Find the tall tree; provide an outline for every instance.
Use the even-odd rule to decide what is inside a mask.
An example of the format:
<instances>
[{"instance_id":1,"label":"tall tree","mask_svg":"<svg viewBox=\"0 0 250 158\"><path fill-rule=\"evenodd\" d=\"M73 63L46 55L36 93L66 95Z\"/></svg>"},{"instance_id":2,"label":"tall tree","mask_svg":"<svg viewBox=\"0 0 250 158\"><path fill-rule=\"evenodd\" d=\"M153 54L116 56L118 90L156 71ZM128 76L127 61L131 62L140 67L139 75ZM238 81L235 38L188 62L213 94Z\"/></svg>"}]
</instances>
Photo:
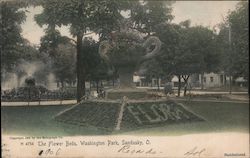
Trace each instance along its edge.
<instances>
[{"instance_id":1,"label":"tall tree","mask_svg":"<svg viewBox=\"0 0 250 158\"><path fill-rule=\"evenodd\" d=\"M99 44L92 39L90 38L85 38L84 41L83 46L86 53L86 56L88 64L88 69L86 73L87 73L87 78L91 83L92 81L96 83L97 93L99 89L99 82L108 78L109 67L108 63L101 58L99 52L98 53Z\"/></svg>"},{"instance_id":2,"label":"tall tree","mask_svg":"<svg viewBox=\"0 0 250 158\"><path fill-rule=\"evenodd\" d=\"M230 26L231 39L230 44L232 49L231 50L231 66L232 70L231 71L234 78L236 78L242 76L246 79L249 84L249 19L249 13L248 2L239 2L237 5L236 10L232 11L228 16L228 22Z\"/></svg>"},{"instance_id":3,"label":"tall tree","mask_svg":"<svg viewBox=\"0 0 250 158\"><path fill-rule=\"evenodd\" d=\"M187 81L190 75L195 73L199 73L203 74L205 72L215 72L218 70L219 60L219 55L217 51L216 50L215 35L212 31L207 28L200 26L195 26L197 27L192 27L187 30L185 45L184 52L185 50L183 61L182 68L181 72L183 73L182 77L184 80L185 84L184 91L184 95L186 94L187 86Z\"/></svg>"},{"instance_id":4,"label":"tall tree","mask_svg":"<svg viewBox=\"0 0 250 158\"><path fill-rule=\"evenodd\" d=\"M53 61L52 66L53 71L57 80L61 82L62 87L64 87L64 83L66 82L70 84L70 85L75 81L76 77L75 69L76 55L76 50L74 45L70 43L63 43L65 44L60 44L56 50L56 54Z\"/></svg>"},{"instance_id":5,"label":"tall tree","mask_svg":"<svg viewBox=\"0 0 250 158\"><path fill-rule=\"evenodd\" d=\"M76 38L77 59L76 63L77 81L77 101L79 102L81 98L85 95L85 87L86 73L88 66L86 60L86 56L83 47L83 37L90 31L99 31L101 28L104 33L103 26L99 25L105 23L105 28L110 28L107 26L117 22L116 17L119 17L120 11L117 7L120 2L114 1L115 0L109 1L105 0L99 1L95 0L91 1L72 0L68 1L64 0L63 1L59 0L52 1L44 1L42 5L44 9L42 13L36 17L41 20L39 22L41 25L48 24L52 21L52 25L60 26L63 25L69 25L70 29L71 35ZM116 16L110 16L111 14Z\"/></svg>"},{"instance_id":6,"label":"tall tree","mask_svg":"<svg viewBox=\"0 0 250 158\"><path fill-rule=\"evenodd\" d=\"M183 28L179 25L175 24L163 24L158 26L158 30L157 35L159 37L163 44L162 45L162 51L161 55L157 58L159 61L162 68L165 73L166 76L177 75L179 79L178 93L178 97L180 95L181 81L181 75L179 71L176 70L179 65L180 58L182 55L184 47L183 42L185 35L184 37L184 32Z\"/></svg>"},{"instance_id":7,"label":"tall tree","mask_svg":"<svg viewBox=\"0 0 250 158\"><path fill-rule=\"evenodd\" d=\"M19 58L19 53L18 51L19 47L23 45L23 39L21 35L21 24L25 21L26 17L25 15L25 11L20 10L20 6L16 3L11 1L2 1L0 4L0 41L1 61L1 65L2 69L11 70L12 70L17 63L17 59Z\"/></svg>"},{"instance_id":8,"label":"tall tree","mask_svg":"<svg viewBox=\"0 0 250 158\"><path fill-rule=\"evenodd\" d=\"M229 90L231 94L231 85L232 83L231 78L235 79L238 77L244 77L247 81L248 84L249 82L249 30L248 19L249 15L248 10L248 2L239 2L235 10L230 12L229 13L226 19L223 23L220 24L220 31L218 37L220 51L223 57L222 60L221 64L221 68L230 79L229 84Z\"/></svg>"},{"instance_id":9,"label":"tall tree","mask_svg":"<svg viewBox=\"0 0 250 158\"><path fill-rule=\"evenodd\" d=\"M163 43L162 50L162 54L160 60L162 66L166 73L173 74L177 75L179 79L178 94L180 96L181 81L181 77L184 81L186 86L184 88L184 94L186 94L186 89L188 80L191 75L197 73L216 71L219 61L219 56L215 48L216 48L215 35L212 31L207 28L200 26L193 27L189 27L189 22L187 21L178 25L172 24L162 25L159 29L162 33L158 35Z\"/></svg>"}]
</instances>

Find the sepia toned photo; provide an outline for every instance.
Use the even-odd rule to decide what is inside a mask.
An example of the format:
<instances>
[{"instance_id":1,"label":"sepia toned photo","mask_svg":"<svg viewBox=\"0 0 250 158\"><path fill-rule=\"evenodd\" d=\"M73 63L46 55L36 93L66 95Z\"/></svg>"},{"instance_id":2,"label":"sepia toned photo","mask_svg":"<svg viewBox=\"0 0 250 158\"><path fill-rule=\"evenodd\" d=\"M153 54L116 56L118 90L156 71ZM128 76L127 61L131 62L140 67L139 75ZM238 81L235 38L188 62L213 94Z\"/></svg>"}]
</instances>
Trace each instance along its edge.
<instances>
[{"instance_id":1,"label":"sepia toned photo","mask_svg":"<svg viewBox=\"0 0 250 158\"><path fill-rule=\"evenodd\" d=\"M249 131L249 1L186 1L140 0L0 0L0 40L1 62L1 152L3 158L45 158L49 157L64 158L125 158L129 157L150 158L244 158L250 157Z\"/></svg>"}]
</instances>

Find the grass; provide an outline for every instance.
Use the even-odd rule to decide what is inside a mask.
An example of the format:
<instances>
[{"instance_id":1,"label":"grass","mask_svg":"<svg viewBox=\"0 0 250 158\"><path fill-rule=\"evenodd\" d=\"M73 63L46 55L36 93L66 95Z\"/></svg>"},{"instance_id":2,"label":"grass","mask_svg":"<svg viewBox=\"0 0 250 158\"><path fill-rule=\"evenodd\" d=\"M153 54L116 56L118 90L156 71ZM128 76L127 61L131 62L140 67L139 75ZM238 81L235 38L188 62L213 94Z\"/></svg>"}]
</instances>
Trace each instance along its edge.
<instances>
[{"instance_id":1,"label":"grass","mask_svg":"<svg viewBox=\"0 0 250 158\"><path fill-rule=\"evenodd\" d=\"M54 120L54 116L61 111L69 107L69 105L65 105L63 106L37 106L29 107L25 106L15 107L1 107L1 117L2 133L12 135L21 135L44 136L59 136L78 135L82 134L87 135L100 134L104 134L103 132L91 127L79 128L75 126L70 127L69 125L60 124Z\"/></svg>"},{"instance_id":2,"label":"grass","mask_svg":"<svg viewBox=\"0 0 250 158\"><path fill-rule=\"evenodd\" d=\"M249 104L245 103L226 103L204 102L191 102L183 102L187 107L207 120L208 121L163 125L159 126L159 127L143 129L131 131L123 131L115 132L112 134L133 135L178 135L199 133L218 132L249 132ZM69 105L65 106L49 106L19 107L1 107L1 115L2 133L5 134L19 135L46 136L62 136L85 135L102 135L107 133L98 129L94 127L79 127L71 125L62 124L54 121L53 117L59 112L69 107Z\"/></svg>"}]
</instances>

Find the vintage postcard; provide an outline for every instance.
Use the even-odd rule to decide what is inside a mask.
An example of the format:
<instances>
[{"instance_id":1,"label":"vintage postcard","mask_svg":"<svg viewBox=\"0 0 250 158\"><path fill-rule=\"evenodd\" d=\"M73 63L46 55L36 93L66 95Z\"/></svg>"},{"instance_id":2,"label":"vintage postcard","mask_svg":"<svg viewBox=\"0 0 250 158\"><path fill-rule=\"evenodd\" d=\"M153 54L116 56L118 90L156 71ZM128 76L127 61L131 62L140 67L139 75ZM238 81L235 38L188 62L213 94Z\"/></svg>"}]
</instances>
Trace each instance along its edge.
<instances>
[{"instance_id":1,"label":"vintage postcard","mask_svg":"<svg viewBox=\"0 0 250 158\"><path fill-rule=\"evenodd\" d=\"M138 0L0 0L0 20L1 80L1 153L4 158L123 158L133 157L139 158L250 158L249 133L249 1L184 1Z\"/></svg>"}]
</instances>

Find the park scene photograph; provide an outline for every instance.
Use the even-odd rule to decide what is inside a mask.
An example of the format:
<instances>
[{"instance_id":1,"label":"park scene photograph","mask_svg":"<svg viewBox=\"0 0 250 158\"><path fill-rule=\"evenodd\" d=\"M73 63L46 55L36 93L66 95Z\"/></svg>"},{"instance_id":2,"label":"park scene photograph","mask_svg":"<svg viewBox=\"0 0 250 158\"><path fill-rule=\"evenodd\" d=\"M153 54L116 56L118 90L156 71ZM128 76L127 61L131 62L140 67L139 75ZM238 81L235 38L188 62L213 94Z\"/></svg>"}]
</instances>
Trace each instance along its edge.
<instances>
[{"instance_id":1,"label":"park scene photograph","mask_svg":"<svg viewBox=\"0 0 250 158\"><path fill-rule=\"evenodd\" d=\"M234 133L249 134L249 14L248 1L195 1L127 0L0 0L0 40L1 62L1 129L2 135L9 136L111 136L121 135L138 136L163 136L176 137L188 135Z\"/></svg>"}]
</instances>

